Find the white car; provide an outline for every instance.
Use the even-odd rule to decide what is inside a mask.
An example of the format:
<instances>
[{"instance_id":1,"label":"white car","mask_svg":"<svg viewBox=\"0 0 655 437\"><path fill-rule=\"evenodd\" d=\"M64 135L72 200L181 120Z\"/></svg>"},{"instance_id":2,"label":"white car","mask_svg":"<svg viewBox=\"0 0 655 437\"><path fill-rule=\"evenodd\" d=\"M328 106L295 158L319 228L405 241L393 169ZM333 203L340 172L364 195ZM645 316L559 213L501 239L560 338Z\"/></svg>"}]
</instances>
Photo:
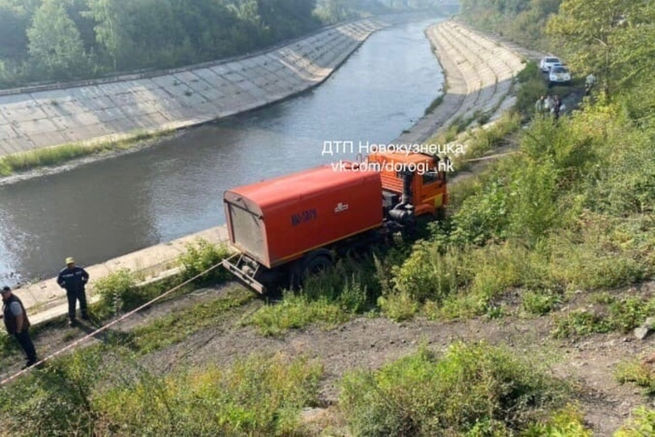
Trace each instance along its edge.
<instances>
[{"instance_id":1,"label":"white car","mask_svg":"<svg viewBox=\"0 0 655 437\"><path fill-rule=\"evenodd\" d=\"M559 58L555 57L545 57L541 59L540 64L540 68L542 72L549 72L554 65L557 64L562 64L562 62Z\"/></svg>"},{"instance_id":2,"label":"white car","mask_svg":"<svg viewBox=\"0 0 655 437\"><path fill-rule=\"evenodd\" d=\"M570 72L567 68L559 66L560 67L551 67L549 74L549 84L567 84L571 82L571 76Z\"/></svg>"}]
</instances>

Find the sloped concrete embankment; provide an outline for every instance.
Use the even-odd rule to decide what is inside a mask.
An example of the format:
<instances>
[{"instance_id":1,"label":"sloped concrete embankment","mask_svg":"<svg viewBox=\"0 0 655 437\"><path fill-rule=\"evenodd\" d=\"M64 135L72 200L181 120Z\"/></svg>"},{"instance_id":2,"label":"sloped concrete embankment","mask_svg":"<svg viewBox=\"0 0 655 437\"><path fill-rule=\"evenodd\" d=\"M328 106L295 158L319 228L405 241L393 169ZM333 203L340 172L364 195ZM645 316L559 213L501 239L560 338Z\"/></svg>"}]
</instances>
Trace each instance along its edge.
<instances>
[{"instance_id":1,"label":"sloped concrete embankment","mask_svg":"<svg viewBox=\"0 0 655 437\"><path fill-rule=\"evenodd\" d=\"M401 135L394 143L401 144L422 143L458 119L467 120L478 114L486 114L492 117L501 113L513 105L514 100L510 95L514 78L524 66L522 57L507 46L475 32L463 25L452 20L434 25L427 29L426 34L443 68L446 79L446 91L440 105L422 118L410 129Z\"/></svg>"},{"instance_id":2,"label":"sloped concrete embankment","mask_svg":"<svg viewBox=\"0 0 655 437\"><path fill-rule=\"evenodd\" d=\"M258 55L171 71L159 74L122 76L103 81L93 81L64 88L42 87L0 91L0 156L69 143L98 142L126 138L136 133L153 133L196 125L256 108L281 100L321 83L365 40L374 32L386 26L383 22L375 20L362 20L327 29L306 38Z\"/></svg>"}]
</instances>

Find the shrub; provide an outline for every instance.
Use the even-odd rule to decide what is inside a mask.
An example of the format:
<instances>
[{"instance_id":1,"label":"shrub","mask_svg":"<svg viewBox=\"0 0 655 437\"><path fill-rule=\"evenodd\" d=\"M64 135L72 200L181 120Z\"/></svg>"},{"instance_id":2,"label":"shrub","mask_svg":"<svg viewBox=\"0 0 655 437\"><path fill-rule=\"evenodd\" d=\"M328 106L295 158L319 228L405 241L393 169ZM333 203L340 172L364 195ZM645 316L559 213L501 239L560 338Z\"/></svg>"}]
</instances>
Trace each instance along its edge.
<instances>
[{"instance_id":1,"label":"shrub","mask_svg":"<svg viewBox=\"0 0 655 437\"><path fill-rule=\"evenodd\" d=\"M340 397L340 407L354 435L380 436L403 435L508 435L525 427L564 396L562 386L507 350L480 343L469 345L458 343L451 346L442 358L438 359L428 350L423 347L416 353L387 365L377 371L356 371L344 376ZM485 430L493 430L500 434L484 434Z\"/></svg>"},{"instance_id":2,"label":"shrub","mask_svg":"<svg viewBox=\"0 0 655 437\"><path fill-rule=\"evenodd\" d=\"M96 307L99 316L102 317L111 314L115 314L125 309L134 307L144 301L138 291L136 278L129 269L121 269L95 281L94 291L99 295L100 299Z\"/></svg>"},{"instance_id":3,"label":"shrub","mask_svg":"<svg viewBox=\"0 0 655 437\"><path fill-rule=\"evenodd\" d=\"M230 256L230 250L223 244L214 245L203 239L199 239L195 242L186 245L186 252L179 257L179 261L183 268L183 275L184 279L190 279L200 274L219 263ZM219 267L200 277L199 281L221 281L228 278L228 274L223 268Z\"/></svg>"},{"instance_id":4,"label":"shrub","mask_svg":"<svg viewBox=\"0 0 655 437\"><path fill-rule=\"evenodd\" d=\"M453 251L442 254L436 245L431 245L425 242L418 242L407 260L400 266L392 269L394 288L395 292L404 293L408 297L419 302L429 299L439 301L443 299L451 293L466 280L462 267L463 263L458 253Z\"/></svg>"},{"instance_id":5,"label":"shrub","mask_svg":"<svg viewBox=\"0 0 655 437\"><path fill-rule=\"evenodd\" d=\"M289 435L297 425L298 414L302 408L317 405L318 383L322 373L322 365L304 358L290 359L281 355L271 356L254 355L225 369L211 367L187 371L177 371L171 375L161 377L142 372L137 379L107 390L98 397L94 404L101 415L97 434L150 435Z\"/></svg>"},{"instance_id":6,"label":"shrub","mask_svg":"<svg viewBox=\"0 0 655 437\"><path fill-rule=\"evenodd\" d=\"M541 96L545 96L548 92L547 86L544 82L543 78L539 77L540 78L532 78L520 84L517 94L517 99L515 105L515 109L526 118L531 118L535 111L535 103Z\"/></svg>"},{"instance_id":7,"label":"shrub","mask_svg":"<svg viewBox=\"0 0 655 437\"><path fill-rule=\"evenodd\" d=\"M469 159L478 157L491 150L498 147L507 141L507 137L511 134L517 131L520 127L520 118L516 112L512 111L505 114L497 121L489 126L473 130L470 136L466 142L466 153L465 157Z\"/></svg>"},{"instance_id":8,"label":"shrub","mask_svg":"<svg viewBox=\"0 0 655 437\"><path fill-rule=\"evenodd\" d=\"M386 316L396 321L401 321L410 319L418 312L419 308L418 302L406 292L401 291L401 292L392 294L385 296L381 296L378 300L378 304L380 308Z\"/></svg>"}]
</instances>

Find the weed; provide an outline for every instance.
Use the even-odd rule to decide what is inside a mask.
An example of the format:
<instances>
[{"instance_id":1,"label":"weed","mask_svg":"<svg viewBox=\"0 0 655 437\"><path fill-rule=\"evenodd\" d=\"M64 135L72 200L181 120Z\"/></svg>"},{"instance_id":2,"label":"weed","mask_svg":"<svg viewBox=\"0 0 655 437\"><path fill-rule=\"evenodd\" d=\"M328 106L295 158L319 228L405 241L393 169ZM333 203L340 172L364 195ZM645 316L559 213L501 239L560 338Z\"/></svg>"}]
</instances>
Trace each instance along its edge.
<instances>
[{"instance_id":1,"label":"weed","mask_svg":"<svg viewBox=\"0 0 655 437\"><path fill-rule=\"evenodd\" d=\"M655 371L650 365L639 360L631 360L620 363L616 368L614 374L618 382L623 383L631 382L644 389L646 395L651 395L655 394Z\"/></svg>"},{"instance_id":2,"label":"weed","mask_svg":"<svg viewBox=\"0 0 655 437\"><path fill-rule=\"evenodd\" d=\"M170 314L157 318L152 322L134 329L129 335L129 345L140 354L149 353L179 342L200 330L216 326L224 320L229 311L234 308L240 307L254 299L254 294L242 288L235 288L222 293L217 299L197 304L183 311Z\"/></svg>"},{"instance_id":3,"label":"weed","mask_svg":"<svg viewBox=\"0 0 655 437\"><path fill-rule=\"evenodd\" d=\"M578 406L571 404L558 411L554 412L552 416L546 420L531 424L526 431L521 434L524 437L541 437L545 436L578 437L592 437L593 434L591 430L585 427L583 414L580 411Z\"/></svg>"},{"instance_id":4,"label":"weed","mask_svg":"<svg viewBox=\"0 0 655 437\"><path fill-rule=\"evenodd\" d=\"M340 407L353 434L375 436L400 435L510 435L513 430L522 430L544 411L548 411L566 395L561 384L547 377L529 363L517 358L510 351L481 343L470 345L455 343L440 360L423 346L414 354L387 365L376 371L357 371L346 375L343 380L340 398ZM484 434L488 430L495 430L496 434Z\"/></svg>"},{"instance_id":5,"label":"weed","mask_svg":"<svg viewBox=\"0 0 655 437\"><path fill-rule=\"evenodd\" d=\"M230 250L223 244L214 245L203 239L198 239L193 243L186 244L186 252L179 257L179 261L183 268L183 278L188 279L192 278L204 272L208 269L215 266L230 256ZM228 275L225 269L219 267L201 277L198 281L221 281L227 279Z\"/></svg>"},{"instance_id":6,"label":"weed","mask_svg":"<svg viewBox=\"0 0 655 437\"><path fill-rule=\"evenodd\" d=\"M442 102L443 104L444 94L441 94L432 101L430 105L426 108L424 115L427 115L432 113Z\"/></svg>"},{"instance_id":7,"label":"weed","mask_svg":"<svg viewBox=\"0 0 655 437\"><path fill-rule=\"evenodd\" d=\"M58 165L71 160L91 155L98 155L107 152L125 150L134 147L139 143L148 140L154 140L163 136L170 134L171 131L164 131L156 133L152 133L136 132L124 139L112 141L89 143L76 143L66 144L19 153L6 156L0 158L0 176L8 176L14 173L19 172L27 171L34 168Z\"/></svg>"},{"instance_id":8,"label":"weed","mask_svg":"<svg viewBox=\"0 0 655 437\"><path fill-rule=\"evenodd\" d=\"M95 404L102 417L100 434L112 433L119 429L122 434L195 435L287 435L295 428L301 408L315 405L317 401L318 382L322 372L322 365L304 358L290 359L281 355L271 356L253 355L225 369L213 367L188 371L179 370L172 375L161 377L142 372L137 379L107 390L99 396Z\"/></svg>"},{"instance_id":9,"label":"weed","mask_svg":"<svg viewBox=\"0 0 655 437\"><path fill-rule=\"evenodd\" d=\"M252 316L250 323L254 324L262 335L280 335L291 329L297 329L316 323L326 328L333 327L350 319L350 314L342 309L338 303L331 301L325 297L313 300L304 295L298 295L288 292L281 302L263 307Z\"/></svg>"},{"instance_id":10,"label":"weed","mask_svg":"<svg viewBox=\"0 0 655 437\"><path fill-rule=\"evenodd\" d=\"M406 292L401 292L388 295L389 296L381 296L378 300L378 304L380 308L386 316L396 321L401 321L410 319L419 311L419 306L416 300L414 299Z\"/></svg>"},{"instance_id":11,"label":"weed","mask_svg":"<svg viewBox=\"0 0 655 437\"><path fill-rule=\"evenodd\" d=\"M351 318L354 314L361 313L370 308L379 292L380 284L374 275L375 269L375 260L364 260L360 262L339 262L335 267L306 278L303 288L296 293L292 292L285 292L281 302L263 307L254 314L249 321L257 327L263 335L279 335L291 329L303 328L311 324L318 324L324 328L328 329ZM382 265L378 258L378 265Z\"/></svg>"},{"instance_id":12,"label":"weed","mask_svg":"<svg viewBox=\"0 0 655 437\"><path fill-rule=\"evenodd\" d=\"M604 333L612 331L612 327L605 317L592 311L582 310L576 310L571 312L564 316L555 317L555 322L556 326L553 332L553 336L557 338L563 338L575 336L582 336L594 333Z\"/></svg>"},{"instance_id":13,"label":"weed","mask_svg":"<svg viewBox=\"0 0 655 437\"><path fill-rule=\"evenodd\" d=\"M548 313L560 302L561 298L558 294L556 294L549 290L543 292L529 291L522 292L522 307L527 313L540 316Z\"/></svg>"},{"instance_id":14,"label":"weed","mask_svg":"<svg viewBox=\"0 0 655 437\"><path fill-rule=\"evenodd\" d=\"M655 411L644 406L642 406L633 411L632 416L628 422L620 429L615 433L614 437L642 437L655 435Z\"/></svg>"},{"instance_id":15,"label":"weed","mask_svg":"<svg viewBox=\"0 0 655 437\"><path fill-rule=\"evenodd\" d=\"M104 318L109 315L116 314L127 308L131 308L142 302L142 296L140 296L137 287L137 283L133 273L128 269L121 269L95 281L94 291L100 298L99 302L94 306L94 310L100 318Z\"/></svg>"}]
</instances>

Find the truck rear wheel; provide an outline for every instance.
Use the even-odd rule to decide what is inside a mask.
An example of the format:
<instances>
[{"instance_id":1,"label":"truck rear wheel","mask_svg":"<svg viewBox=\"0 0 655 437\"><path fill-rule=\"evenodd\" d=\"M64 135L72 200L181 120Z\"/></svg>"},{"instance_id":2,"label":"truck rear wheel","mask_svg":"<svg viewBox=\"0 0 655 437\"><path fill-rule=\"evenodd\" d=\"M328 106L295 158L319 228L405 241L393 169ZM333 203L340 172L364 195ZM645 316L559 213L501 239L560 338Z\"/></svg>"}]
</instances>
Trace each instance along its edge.
<instances>
[{"instance_id":1,"label":"truck rear wheel","mask_svg":"<svg viewBox=\"0 0 655 437\"><path fill-rule=\"evenodd\" d=\"M329 256L321 255L312 258L308 261L304 269L304 276L311 275L320 273L326 270L332 266L332 260Z\"/></svg>"},{"instance_id":2,"label":"truck rear wheel","mask_svg":"<svg viewBox=\"0 0 655 437\"><path fill-rule=\"evenodd\" d=\"M298 260L291 270L290 273L290 285L292 289L300 289L304 283L306 278L311 275L317 274L328 269L333 265L333 261L331 253L328 250L322 249L310 253L300 260Z\"/></svg>"}]
</instances>

